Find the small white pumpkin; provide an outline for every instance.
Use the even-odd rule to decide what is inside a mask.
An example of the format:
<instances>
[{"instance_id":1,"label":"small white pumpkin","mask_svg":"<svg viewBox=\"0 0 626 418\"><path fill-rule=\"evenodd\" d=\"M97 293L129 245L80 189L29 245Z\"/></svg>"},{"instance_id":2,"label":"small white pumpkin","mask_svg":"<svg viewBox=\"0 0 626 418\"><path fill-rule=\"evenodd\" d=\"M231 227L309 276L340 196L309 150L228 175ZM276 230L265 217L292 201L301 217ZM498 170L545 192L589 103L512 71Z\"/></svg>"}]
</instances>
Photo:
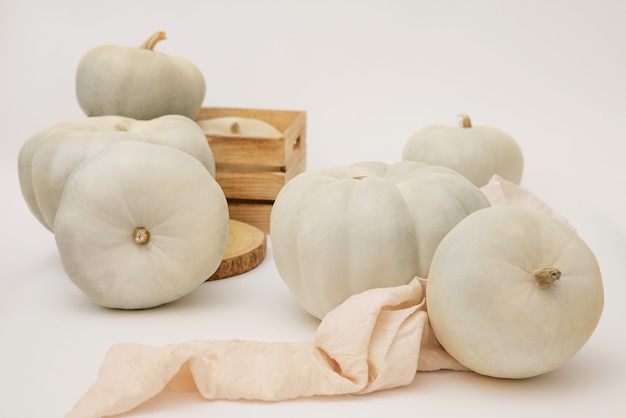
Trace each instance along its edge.
<instances>
[{"instance_id":1,"label":"small white pumpkin","mask_svg":"<svg viewBox=\"0 0 626 418\"><path fill-rule=\"evenodd\" d=\"M283 135L276 127L260 119L243 117L229 116L198 120L197 122L206 135L230 136L260 138L269 138L280 139Z\"/></svg>"},{"instance_id":2,"label":"small white pumpkin","mask_svg":"<svg viewBox=\"0 0 626 418\"><path fill-rule=\"evenodd\" d=\"M111 145L101 152L85 160L73 170L66 182L54 223L55 239L63 266L69 278L80 290L105 308L136 309L150 308L176 300L194 290L216 271L222 259L228 237L229 217L226 199L220 186L198 160L175 148L138 141L128 140Z\"/></svg>"},{"instance_id":3,"label":"small white pumpkin","mask_svg":"<svg viewBox=\"0 0 626 418\"><path fill-rule=\"evenodd\" d=\"M471 121L468 115L462 113L460 126L430 125L418 130L406 141L402 155L403 160L421 161L434 165L439 165L448 167L462 174L478 187L486 185L493 176L497 175L516 184L520 184L523 172L523 157L521 149L513 137L499 129L486 126L472 126Z\"/></svg>"},{"instance_id":4,"label":"small white pumpkin","mask_svg":"<svg viewBox=\"0 0 626 418\"><path fill-rule=\"evenodd\" d=\"M102 45L94 48L86 53L79 62L76 75L76 94L80 106L87 116L116 115L145 120L151 119L170 114L179 114L192 119L198 114L205 96L205 80L200 70L186 58L167 55L153 50L156 44L165 38L165 32L157 32L139 47L127 47L111 45Z\"/></svg>"},{"instance_id":5,"label":"small white pumpkin","mask_svg":"<svg viewBox=\"0 0 626 418\"><path fill-rule=\"evenodd\" d=\"M604 297L601 273L596 259L591 250L571 228L548 214L514 206L493 206L473 213L460 222L440 243L433 258L427 281L427 300L429 317L435 336L449 354L466 367L480 374L502 378L525 378L543 374L558 368L582 348L592 334L601 316Z\"/></svg>"},{"instance_id":6,"label":"small white pumpkin","mask_svg":"<svg viewBox=\"0 0 626 418\"><path fill-rule=\"evenodd\" d=\"M74 168L85 159L101 151L116 142L126 140L141 140L152 143L166 145L185 151L201 162L210 174L215 176L215 164L214 157L203 132L193 120L179 115L167 115L148 121L139 121L129 118L113 116L94 117L60 123L43 130L29 138L23 145L18 156L18 172L21 190L29 208L36 218L47 228L52 231L54 219L65 181Z\"/></svg>"},{"instance_id":7,"label":"small white pumpkin","mask_svg":"<svg viewBox=\"0 0 626 418\"><path fill-rule=\"evenodd\" d=\"M290 180L280 191L273 206L270 219L270 231L273 257L280 275L302 307L314 316L321 318L350 296L372 288L388 287L406 284L417 275L423 277L427 274L432 256L441 239L460 221L471 212L489 206L488 201L478 188L461 175L447 168L430 166L419 162L402 161L391 165L381 162L363 162L344 167L336 167L305 172Z\"/></svg>"}]
</instances>

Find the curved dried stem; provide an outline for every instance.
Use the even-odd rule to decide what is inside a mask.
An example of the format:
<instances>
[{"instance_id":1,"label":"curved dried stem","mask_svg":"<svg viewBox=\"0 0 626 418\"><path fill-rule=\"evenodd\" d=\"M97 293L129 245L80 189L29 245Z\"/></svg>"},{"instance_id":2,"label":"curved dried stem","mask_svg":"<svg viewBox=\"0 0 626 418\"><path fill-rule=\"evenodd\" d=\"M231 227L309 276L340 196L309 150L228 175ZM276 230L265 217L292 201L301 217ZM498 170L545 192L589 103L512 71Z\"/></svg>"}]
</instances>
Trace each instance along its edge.
<instances>
[{"instance_id":1,"label":"curved dried stem","mask_svg":"<svg viewBox=\"0 0 626 418\"><path fill-rule=\"evenodd\" d=\"M154 34L143 43L140 47L140 49L153 50L154 50L155 45L160 41L166 39L166 35L165 32L159 31Z\"/></svg>"}]
</instances>

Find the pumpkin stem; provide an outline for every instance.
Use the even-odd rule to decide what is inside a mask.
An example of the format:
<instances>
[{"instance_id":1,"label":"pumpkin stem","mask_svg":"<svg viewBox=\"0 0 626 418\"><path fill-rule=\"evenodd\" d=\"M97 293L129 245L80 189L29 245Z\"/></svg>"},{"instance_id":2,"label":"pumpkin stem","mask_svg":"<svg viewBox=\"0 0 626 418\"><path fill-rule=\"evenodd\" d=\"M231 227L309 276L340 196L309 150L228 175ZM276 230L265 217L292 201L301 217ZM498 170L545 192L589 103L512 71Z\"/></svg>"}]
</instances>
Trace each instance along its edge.
<instances>
[{"instance_id":1,"label":"pumpkin stem","mask_svg":"<svg viewBox=\"0 0 626 418\"><path fill-rule=\"evenodd\" d=\"M150 232L144 227L137 227L133 233L133 242L138 246L147 244L149 242L150 238Z\"/></svg>"},{"instance_id":2,"label":"pumpkin stem","mask_svg":"<svg viewBox=\"0 0 626 418\"><path fill-rule=\"evenodd\" d=\"M233 122L230 127L230 132L234 134L238 134L242 131L240 131L240 126L237 122Z\"/></svg>"},{"instance_id":3,"label":"pumpkin stem","mask_svg":"<svg viewBox=\"0 0 626 418\"><path fill-rule=\"evenodd\" d=\"M460 117L459 126L461 126L463 128L470 128L472 127L471 120L468 114L463 113L458 115L459 119Z\"/></svg>"},{"instance_id":4,"label":"pumpkin stem","mask_svg":"<svg viewBox=\"0 0 626 418\"><path fill-rule=\"evenodd\" d=\"M166 36L165 32L159 31L154 34L143 43L140 47L140 49L153 50L156 44L160 41L166 39Z\"/></svg>"},{"instance_id":5,"label":"pumpkin stem","mask_svg":"<svg viewBox=\"0 0 626 418\"><path fill-rule=\"evenodd\" d=\"M533 275L535 283L539 288L546 288L554 282L560 279L561 273L558 269L554 268L545 268L540 270L535 271Z\"/></svg>"}]
</instances>

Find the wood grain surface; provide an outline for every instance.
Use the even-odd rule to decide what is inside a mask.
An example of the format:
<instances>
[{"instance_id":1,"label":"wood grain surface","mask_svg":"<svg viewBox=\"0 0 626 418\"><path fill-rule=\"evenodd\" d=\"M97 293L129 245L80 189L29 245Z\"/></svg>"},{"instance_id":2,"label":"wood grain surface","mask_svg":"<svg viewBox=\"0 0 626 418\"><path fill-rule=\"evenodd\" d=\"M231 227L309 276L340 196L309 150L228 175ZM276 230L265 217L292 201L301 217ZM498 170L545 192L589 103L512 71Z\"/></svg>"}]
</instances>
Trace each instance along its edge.
<instances>
[{"instance_id":1,"label":"wood grain surface","mask_svg":"<svg viewBox=\"0 0 626 418\"><path fill-rule=\"evenodd\" d=\"M251 270L258 266L264 260L266 253L266 234L258 228L249 224L239 221L231 219L227 244L222 262L214 274L206 280L208 281L222 279L238 275Z\"/></svg>"}]
</instances>

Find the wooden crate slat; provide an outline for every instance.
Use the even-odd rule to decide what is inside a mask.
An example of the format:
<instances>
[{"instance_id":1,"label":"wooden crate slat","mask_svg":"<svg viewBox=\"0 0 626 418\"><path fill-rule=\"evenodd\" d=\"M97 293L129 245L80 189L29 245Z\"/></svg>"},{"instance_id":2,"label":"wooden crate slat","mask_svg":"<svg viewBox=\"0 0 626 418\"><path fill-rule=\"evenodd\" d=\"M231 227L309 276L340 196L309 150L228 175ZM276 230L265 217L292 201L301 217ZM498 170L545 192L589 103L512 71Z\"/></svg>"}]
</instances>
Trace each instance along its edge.
<instances>
[{"instance_id":1,"label":"wooden crate slat","mask_svg":"<svg viewBox=\"0 0 626 418\"><path fill-rule=\"evenodd\" d=\"M225 164L263 166L273 167L278 171L286 166L284 148L285 139L249 138L210 136L206 136L216 161L216 165Z\"/></svg>"},{"instance_id":2,"label":"wooden crate slat","mask_svg":"<svg viewBox=\"0 0 626 418\"><path fill-rule=\"evenodd\" d=\"M273 202L259 202L247 201L229 200L228 203L230 218L253 225L267 234L270 234L270 218Z\"/></svg>"},{"instance_id":3,"label":"wooden crate slat","mask_svg":"<svg viewBox=\"0 0 626 418\"><path fill-rule=\"evenodd\" d=\"M222 188L227 198L232 199L265 200L274 200L286 181L284 172L275 172L269 171L261 172L222 170L218 170L216 174L216 179Z\"/></svg>"}]
</instances>

